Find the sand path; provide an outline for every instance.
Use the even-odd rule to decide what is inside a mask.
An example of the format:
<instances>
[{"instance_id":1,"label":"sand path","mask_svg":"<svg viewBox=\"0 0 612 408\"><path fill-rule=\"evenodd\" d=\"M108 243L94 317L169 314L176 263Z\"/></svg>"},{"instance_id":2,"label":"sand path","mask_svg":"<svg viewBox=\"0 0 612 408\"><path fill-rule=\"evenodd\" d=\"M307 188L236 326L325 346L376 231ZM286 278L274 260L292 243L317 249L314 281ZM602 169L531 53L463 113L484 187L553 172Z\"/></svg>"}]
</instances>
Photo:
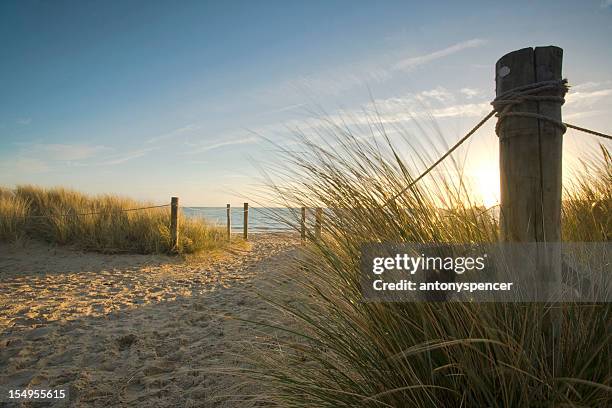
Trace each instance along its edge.
<instances>
[{"instance_id":1,"label":"sand path","mask_svg":"<svg viewBox=\"0 0 612 408\"><path fill-rule=\"evenodd\" d=\"M271 308L255 294L269 275L290 257L298 241L293 237L260 234L252 238L251 247L185 260L159 256L93 254L29 243L23 248L6 245L0 246L0 387L67 388L70 393L71 406L88 407L126 406L173 407L243 406L231 397L232 378L211 371L206 368L233 364L231 351L257 333L248 324L223 318L229 313L248 319L259 319Z\"/></svg>"}]
</instances>

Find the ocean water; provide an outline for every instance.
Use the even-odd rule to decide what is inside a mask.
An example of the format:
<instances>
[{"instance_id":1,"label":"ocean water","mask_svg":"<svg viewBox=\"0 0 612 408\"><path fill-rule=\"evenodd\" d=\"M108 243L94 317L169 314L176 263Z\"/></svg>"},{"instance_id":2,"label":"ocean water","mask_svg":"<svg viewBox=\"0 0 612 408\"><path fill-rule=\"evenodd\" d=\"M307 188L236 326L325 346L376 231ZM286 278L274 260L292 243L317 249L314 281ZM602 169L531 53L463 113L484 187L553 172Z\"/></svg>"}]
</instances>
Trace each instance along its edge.
<instances>
[{"instance_id":1,"label":"ocean water","mask_svg":"<svg viewBox=\"0 0 612 408\"><path fill-rule=\"evenodd\" d=\"M301 208L254 207L249 207L249 232L257 233L266 232L279 232L296 231L282 220L287 220L294 224L299 225L301 217ZM226 228L226 207L181 207L184 216L190 218L201 217L211 223ZM231 207L231 215L232 231L237 233L243 231L243 207ZM306 222L307 228L314 228L314 209L308 207L306 217ZM492 215L494 218L499 219L499 207L493 207L483 212Z\"/></svg>"},{"instance_id":2,"label":"ocean water","mask_svg":"<svg viewBox=\"0 0 612 408\"><path fill-rule=\"evenodd\" d=\"M282 222L279 218L294 220L298 220L299 213L300 209L260 207L250 207L248 215L248 226L249 232L257 233L260 232L285 232L293 230L287 224ZM198 217L203 218L209 222L224 227L226 226L226 207L182 207L183 215L189 218L194 218ZM233 232L242 232L243 228L243 207L231 207L231 223Z\"/></svg>"}]
</instances>

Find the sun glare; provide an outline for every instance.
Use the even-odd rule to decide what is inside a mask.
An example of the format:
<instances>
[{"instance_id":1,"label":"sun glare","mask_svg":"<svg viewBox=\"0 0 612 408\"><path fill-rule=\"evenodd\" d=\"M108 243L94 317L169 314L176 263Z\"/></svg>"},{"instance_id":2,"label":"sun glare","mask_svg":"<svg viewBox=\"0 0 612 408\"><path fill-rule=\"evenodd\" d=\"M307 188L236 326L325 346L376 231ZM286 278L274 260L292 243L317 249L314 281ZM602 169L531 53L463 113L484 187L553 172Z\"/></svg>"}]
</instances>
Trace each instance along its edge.
<instances>
[{"instance_id":1,"label":"sun glare","mask_svg":"<svg viewBox=\"0 0 612 408\"><path fill-rule=\"evenodd\" d=\"M500 189L499 173L494 168L482 167L474 174L474 184L475 192L477 196L487 208L495 205L499 203Z\"/></svg>"}]
</instances>

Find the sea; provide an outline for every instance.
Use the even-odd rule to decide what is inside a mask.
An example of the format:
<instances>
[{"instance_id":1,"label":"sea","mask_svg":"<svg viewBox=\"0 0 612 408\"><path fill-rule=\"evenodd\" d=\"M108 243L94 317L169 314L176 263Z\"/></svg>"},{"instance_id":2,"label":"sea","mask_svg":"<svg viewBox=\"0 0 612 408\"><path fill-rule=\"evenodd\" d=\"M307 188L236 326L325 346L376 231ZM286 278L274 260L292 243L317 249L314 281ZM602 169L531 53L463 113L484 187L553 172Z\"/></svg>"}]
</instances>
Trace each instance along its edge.
<instances>
[{"instance_id":1,"label":"sea","mask_svg":"<svg viewBox=\"0 0 612 408\"><path fill-rule=\"evenodd\" d=\"M294 231L284 220L289 220L293 223L297 221L300 209L281 208L269 207L250 207L248 214L248 227L249 233L280 232ZM212 224L217 225L222 227L226 227L226 207L182 207L183 215L188 218L202 218ZM244 211L242 206L231 208L231 228L233 232L243 232L243 215Z\"/></svg>"},{"instance_id":2,"label":"sea","mask_svg":"<svg viewBox=\"0 0 612 408\"><path fill-rule=\"evenodd\" d=\"M249 233L280 232L297 231L289 225L299 225L301 217L301 208L263 207L250 207L248 215L248 227ZM214 225L226 228L226 207L181 207L184 216L188 218L202 218ZM243 232L243 207L231 207L231 226L232 232ZM314 209L308 207L306 215L306 222L307 228L314 228ZM493 216L494 218L499 219L499 207L495 206L486 210L478 211L482 214L488 214Z\"/></svg>"}]
</instances>

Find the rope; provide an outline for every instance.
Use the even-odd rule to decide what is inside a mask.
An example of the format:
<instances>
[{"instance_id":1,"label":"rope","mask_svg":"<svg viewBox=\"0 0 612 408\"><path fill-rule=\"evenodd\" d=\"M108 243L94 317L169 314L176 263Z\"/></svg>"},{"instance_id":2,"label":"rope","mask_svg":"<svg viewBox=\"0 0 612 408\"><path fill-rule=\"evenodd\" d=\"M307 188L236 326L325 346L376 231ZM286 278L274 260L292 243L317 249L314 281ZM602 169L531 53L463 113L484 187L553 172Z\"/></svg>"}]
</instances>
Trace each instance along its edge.
<instances>
[{"instance_id":1,"label":"rope","mask_svg":"<svg viewBox=\"0 0 612 408\"><path fill-rule=\"evenodd\" d=\"M510 111L514 106L527 101L538 102L553 102L563 105L565 101L564 97L568 90L567 79L560 80L542 81L512 89L496 97L491 103L493 109L474 127L442 156L422 173L399 192L395 194L382 205L383 208L387 206L428 174L462 144L468 139L493 116L496 115L498 119L495 130L499 137L501 123L508 117L528 117L549 122L558 127L564 132L570 128L600 137L612 140L612 136L564 122L559 121L553 118L538 113L517 111ZM538 94L545 91L556 91L558 95L540 95Z\"/></svg>"},{"instance_id":2,"label":"rope","mask_svg":"<svg viewBox=\"0 0 612 408\"><path fill-rule=\"evenodd\" d=\"M570 128L590 134L604 138L611 140L612 140L612 136L599 132L573 125L565 122L566 123L564 123L566 127Z\"/></svg>"},{"instance_id":3,"label":"rope","mask_svg":"<svg viewBox=\"0 0 612 408\"><path fill-rule=\"evenodd\" d=\"M136 208L128 209L124 209L120 210L121 212L136 211L148 209L161 208L165 207L169 207L172 205L170 204L166 204L162 205L152 206Z\"/></svg>"},{"instance_id":4,"label":"rope","mask_svg":"<svg viewBox=\"0 0 612 408\"><path fill-rule=\"evenodd\" d=\"M54 215L24 215L19 218L48 218L57 217L61 218L66 217L72 217L83 216L98 215L110 212L114 210L106 209L108 210L94 212L82 213L73 213ZM136 211L159 208L170 207L172 204L165 204L161 205L142 207L137 208L121 209L117 210L120 212L127 212ZM235 211L238 209L232 209L232 213L246 213L250 212L257 210L256 207L253 207L248 210ZM191 207L180 207L186 209L193 211L204 212L208 211L201 208ZM219 207L221 208L212 208L213 211L220 210L226 210L226 208Z\"/></svg>"},{"instance_id":5,"label":"rope","mask_svg":"<svg viewBox=\"0 0 612 408\"><path fill-rule=\"evenodd\" d=\"M20 217L22 218L38 218L67 217L86 216L103 214L111 211L107 209L107 210L103 211L84 213L80 213L52 215L26 215ZM144 207L125 209L119 209L119 212L126 212L143 210L150 209L168 207L171 205L169 203L164 205L150 206Z\"/></svg>"},{"instance_id":6,"label":"rope","mask_svg":"<svg viewBox=\"0 0 612 408\"><path fill-rule=\"evenodd\" d=\"M227 208L225 207L207 207L207 209L200 208L196 207L181 207L181 208L190 210L195 212L208 213L217 211L223 213L219 216L225 215ZM251 207L247 210L241 210L240 211L238 207L234 207L230 209L232 214L241 213L246 213L250 212L261 211L258 207Z\"/></svg>"},{"instance_id":7,"label":"rope","mask_svg":"<svg viewBox=\"0 0 612 408\"><path fill-rule=\"evenodd\" d=\"M193 207L180 207L184 210L187 209L191 211L198 212L207 212L207 211L201 208ZM212 208L209 210L215 211L226 210L223 208Z\"/></svg>"},{"instance_id":8,"label":"rope","mask_svg":"<svg viewBox=\"0 0 612 408\"><path fill-rule=\"evenodd\" d=\"M469 138L487 121L495 114L494 110L488 114L475 126L462 138L441 157L408 185L403 189L388 200L384 203L383 207L387 206L391 201L393 201L414 185L424 177L455 150Z\"/></svg>"},{"instance_id":9,"label":"rope","mask_svg":"<svg viewBox=\"0 0 612 408\"><path fill-rule=\"evenodd\" d=\"M497 112L498 121L495 130L499 137L501 125L506 118L510 116L521 117L529 117L550 122L560 128L564 133L566 130L566 125L562 122L541 114L532 112L510 111L515 105L529 101L538 102L551 102L563 105L565 101L564 97L568 89L567 84L567 80L557 80L543 81L515 88L508 91L496 97L491 103L493 110ZM545 91L550 91L558 93L557 95L537 95Z\"/></svg>"}]
</instances>

